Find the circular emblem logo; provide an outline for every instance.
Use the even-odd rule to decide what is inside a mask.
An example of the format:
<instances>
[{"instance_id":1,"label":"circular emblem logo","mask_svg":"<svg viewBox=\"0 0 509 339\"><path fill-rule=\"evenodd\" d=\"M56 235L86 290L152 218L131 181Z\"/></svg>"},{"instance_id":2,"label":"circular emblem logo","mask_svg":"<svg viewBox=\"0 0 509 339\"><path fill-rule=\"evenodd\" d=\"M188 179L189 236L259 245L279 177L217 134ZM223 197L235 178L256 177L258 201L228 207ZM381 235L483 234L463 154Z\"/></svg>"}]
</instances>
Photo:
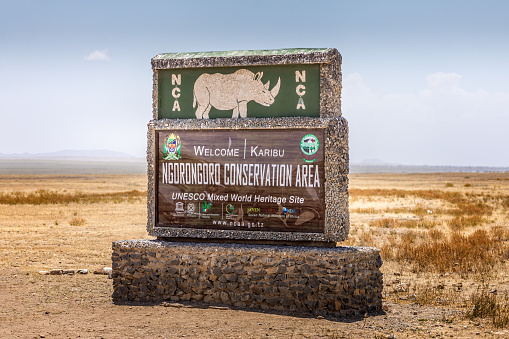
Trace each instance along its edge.
<instances>
[{"instance_id":1,"label":"circular emblem logo","mask_svg":"<svg viewBox=\"0 0 509 339\"><path fill-rule=\"evenodd\" d=\"M313 155L318 152L319 146L319 141L317 137L315 135L311 134L306 134L302 139L300 143L300 147L302 152L306 155Z\"/></svg>"},{"instance_id":2,"label":"circular emblem logo","mask_svg":"<svg viewBox=\"0 0 509 339\"><path fill-rule=\"evenodd\" d=\"M234 206L232 204L228 204L226 207L226 211L228 214L232 214L234 211Z\"/></svg>"}]
</instances>

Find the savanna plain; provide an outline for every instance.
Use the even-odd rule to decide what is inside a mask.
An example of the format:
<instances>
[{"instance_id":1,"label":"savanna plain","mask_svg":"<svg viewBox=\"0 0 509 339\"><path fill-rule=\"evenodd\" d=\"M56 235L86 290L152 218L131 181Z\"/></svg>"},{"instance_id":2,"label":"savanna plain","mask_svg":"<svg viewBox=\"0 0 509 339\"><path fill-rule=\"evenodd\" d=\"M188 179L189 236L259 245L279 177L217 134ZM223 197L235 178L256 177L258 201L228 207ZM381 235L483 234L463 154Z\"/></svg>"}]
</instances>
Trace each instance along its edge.
<instances>
[{"instance_id":1,"label":"savanna plain","mask_svg":"<svg viewBox=\"0 0 509 339\"><path fill-rule=\"evenodd\" d=\"M430 174L350 174L350 237L341 246L374 246L381 250L384 277L383 310L380 314L366 314L362 319L336 319L275 312L256 312L240 309L192 304L142 304L116 305L111 302L112 279L92 271L111 265L111 243L116 240L152 238L146 233L146 175L0 175L0 338L341 338L508 338L509 332L509 173L434 173ZM58 275L43 275L38 272L52 269L88 269L90 274Z\"/></svg>"}]
</instances>

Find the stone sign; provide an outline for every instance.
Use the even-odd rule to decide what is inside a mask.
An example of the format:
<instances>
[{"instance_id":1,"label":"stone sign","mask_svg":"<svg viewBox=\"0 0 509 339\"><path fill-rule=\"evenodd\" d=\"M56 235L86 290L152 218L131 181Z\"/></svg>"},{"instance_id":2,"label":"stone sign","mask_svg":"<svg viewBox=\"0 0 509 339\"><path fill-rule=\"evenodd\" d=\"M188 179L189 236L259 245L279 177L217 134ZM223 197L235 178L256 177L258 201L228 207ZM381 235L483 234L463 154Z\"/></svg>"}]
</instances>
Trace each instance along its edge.
<instances>
[{"instance_id":1,"label":"stone sign","mask_svg":"<svg viewBox=\"0 0 509 339\"><path fill-rule=\"evenodd\" d=\"M269 311L276 310L317 316L356 317L381 311L383 282L379 249L362 247L339 247L336 242L347 239L349 228L348 197L348 124L341 114L341 57L336 49L283 49L277 50L161 54L152 59L153 75L153 118L148 125L148 213L147 230L154 240L126 240L114 242L112 248L113 301L120 304L134 302L186 302Z\"/></svg>"},{"instance_id":2,"label":"stone sign","mask_svg":"<svg viewBox=\"0 0 509 339\"><path fill-rule=\"evenodd\" d=\"M349 227L347 177L348 171L348 126L340 111L341 73L341 57L336 49L295 49L287 50L160 54L151 60L154 71L153 120L149 123L148 144L149 176L148 231L151 235L167 239L189 239L241 241L279 241L334 245L347 237Z\"/></svg>"}]
</instances>

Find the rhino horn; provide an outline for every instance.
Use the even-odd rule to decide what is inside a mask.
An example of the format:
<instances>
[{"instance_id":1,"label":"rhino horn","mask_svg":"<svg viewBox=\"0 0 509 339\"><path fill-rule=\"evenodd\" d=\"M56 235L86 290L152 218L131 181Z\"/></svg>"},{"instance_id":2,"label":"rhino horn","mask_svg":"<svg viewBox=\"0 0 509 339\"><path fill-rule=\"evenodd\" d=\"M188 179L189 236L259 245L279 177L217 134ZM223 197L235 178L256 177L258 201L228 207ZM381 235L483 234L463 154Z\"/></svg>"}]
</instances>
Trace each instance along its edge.
<instances>
[{"instance_id":1,"label":"rhino horn","mask_svg":"<svg viewBox=\"0 0 509 339\"><path fill-rule=\"evenodd\" d=\"M278 81L276 85L272 88L271 93L271 94L274 99L277 95L280 89L280 78L278 78Z\"/></svg>"},{"instance_id":2,"label":"rhino horn","mask_svg":"<svg viewBox=\"0 0 509 339\"><path fill-rule=\"evenodd\" d=\"M264 88L267 90L269 90L270 83L270 79L269 81L266 82L268 83L264 84Z\"/></svg>"}]
</instances>

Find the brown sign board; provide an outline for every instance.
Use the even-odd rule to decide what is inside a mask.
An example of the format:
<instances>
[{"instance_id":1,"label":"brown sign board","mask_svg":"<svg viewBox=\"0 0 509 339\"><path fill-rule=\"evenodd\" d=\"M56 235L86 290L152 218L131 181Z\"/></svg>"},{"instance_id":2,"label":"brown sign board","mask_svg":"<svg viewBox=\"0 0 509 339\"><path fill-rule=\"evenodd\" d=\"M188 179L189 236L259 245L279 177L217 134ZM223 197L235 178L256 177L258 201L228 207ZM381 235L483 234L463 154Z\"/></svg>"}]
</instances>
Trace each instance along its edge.
<instances>
[{"instance_id":1,"label":"brown sign board","mask_svg":"<svg viewBox=\"0 0 509 339\"><path fill-rule=\"evenodd\" d=\"M156 138L158 147L157 156L157 227L167 227L278 232L324 232L324 129L293 129L282 131L269 130L244 130L158 131Z\"/></svg>"}]
</instances>

